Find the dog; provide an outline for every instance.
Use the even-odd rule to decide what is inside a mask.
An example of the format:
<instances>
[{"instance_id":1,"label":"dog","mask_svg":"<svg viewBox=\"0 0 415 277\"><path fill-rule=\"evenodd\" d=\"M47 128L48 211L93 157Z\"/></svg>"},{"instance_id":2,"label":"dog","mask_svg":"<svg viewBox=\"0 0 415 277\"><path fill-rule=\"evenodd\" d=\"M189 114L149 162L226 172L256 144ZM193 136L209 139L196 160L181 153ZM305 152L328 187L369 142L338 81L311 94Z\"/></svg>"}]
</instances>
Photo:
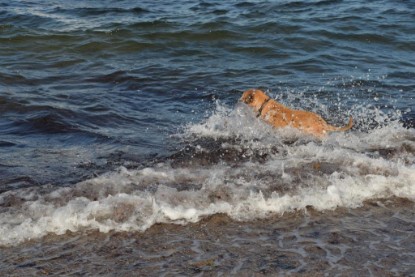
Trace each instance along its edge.
<instances>
[{"instance_id":1,"label":"dog","mask_svg":"<svg viewBox=\"0 0 415 277\"><path fill-rule=\"evenodd\" d=\"M240 100L241 101L254 109L254 110L261 119L275 127L279 128L286 127L291 127L296 128L305 133L310 134L316 137L321 138L325 137L329 132L346 131L352 128L353 124L353 118L350 116L348 124L343 127L337 127L330 125L320 116L312 112L300 110L293 110L272 99L259 89L251 89L244 92Z\"/></svg>"}]
</instances>

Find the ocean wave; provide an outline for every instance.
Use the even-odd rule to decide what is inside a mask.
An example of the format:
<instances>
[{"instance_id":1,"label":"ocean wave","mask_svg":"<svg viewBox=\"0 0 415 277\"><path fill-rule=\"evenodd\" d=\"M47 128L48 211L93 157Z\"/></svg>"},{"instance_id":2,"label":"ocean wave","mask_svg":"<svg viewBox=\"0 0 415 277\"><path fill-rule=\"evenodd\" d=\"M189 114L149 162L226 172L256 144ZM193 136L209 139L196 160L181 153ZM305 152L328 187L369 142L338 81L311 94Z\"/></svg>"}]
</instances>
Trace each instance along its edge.
<instances>
[{"instance_id":1,"label":"ocean wave","mask_svg":"<svg viewBox=\"0 0 415 277\"><path fill-rule=\"evenodd\" d=\"M353 130L347 133L334 133L322 140L307 137L293 129L276 130L255 118L250 110L241 104L232 109L219 103L214 113L203 122L190 124L185 127L181 136L188 143L183 149L167 159L159 160L138 169L127 169L121 166L118 170L63 188L49 186L22 188L0 194L0 244L4 246L42 237L49 233L62 234L68 231L98 230L102 232L117 231L144 231L158 223L187 224L215 214L226 214L235 220L248 221L273 215L299 211L312 207L318 211L331 210L339 207L354 208L361 206L368 200L380 198L400 197L415 201L415 129L405 129L397 120L371 130Z\"/></svg>"}]
</instances>

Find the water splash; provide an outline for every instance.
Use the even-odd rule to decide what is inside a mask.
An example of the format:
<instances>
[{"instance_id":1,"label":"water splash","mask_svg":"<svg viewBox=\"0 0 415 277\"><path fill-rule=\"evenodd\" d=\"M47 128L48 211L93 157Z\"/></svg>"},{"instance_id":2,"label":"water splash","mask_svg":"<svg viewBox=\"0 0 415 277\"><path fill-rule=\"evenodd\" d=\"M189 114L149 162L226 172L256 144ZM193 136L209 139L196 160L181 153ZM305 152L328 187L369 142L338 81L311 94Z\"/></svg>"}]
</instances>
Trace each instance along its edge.
<instances>
[{"instance_id":1,"label":"water splash","mask_svg":"<svg viewBox=\"0 0 415 277\"><path fill-rule=\"evenodd\" d=\"M228 214L232 219L248 221L273 215L302 210L311 206L320 211L344 207L354 208L363 205L364 201L377 198L402 197L415 201L415 133L413 129L406 129L394 117L362 105L360 109L354 109L349 112L360 122L357 128L348 133L334 133L322 140L307 136L294 129L275 129L255 117L252 111L242 103L231 108L218 102L215 111L205 121L185 126L181 137L185 142L185 147L169 158L158 163L139 169L128 170L122 167L118 170L65 188L58 188L51 186L35 187L5 192L0 195L0 245L8 245L42 237L49 233L62 234L66 232L96 229L102 232L117 231L144 231L157 223L169 223L184 224L197 221L204 217L215 214ZM373 128L371 122L377 122L377 126Z\"/></svg>"}]
</instances>

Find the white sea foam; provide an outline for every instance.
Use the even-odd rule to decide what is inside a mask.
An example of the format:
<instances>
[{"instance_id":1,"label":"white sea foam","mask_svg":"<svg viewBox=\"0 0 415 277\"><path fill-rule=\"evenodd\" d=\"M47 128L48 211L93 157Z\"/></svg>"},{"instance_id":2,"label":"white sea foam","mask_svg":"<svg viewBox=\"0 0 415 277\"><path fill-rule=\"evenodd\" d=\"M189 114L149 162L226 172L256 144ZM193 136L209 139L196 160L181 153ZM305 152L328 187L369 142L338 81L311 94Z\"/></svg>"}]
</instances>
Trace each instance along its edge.
<instances>
[{"instance_id":1,"label":"white sea foam","mask_svg":"<svg viewBox=\"0 0 415 277\"><path fill-rule=\"evenodd\" d=\"M404 128L394 122L370 131L354 131L346 133L334 133L322 141L307 137L294 130L276 130L254 117L251 111L241 104L233 109L219 104L214 114L204 122L187 126L183 135L195 144L208 140L219 141L216 150L203 145L196 145L194 155L182 160L174 160L135 170L123 168L77 184L71 187L60 188L46 187L23 189L5 192L0 195L0 245L10 245L31 239L39 238L49 233L62 234L67 231L98 230L102 232L117 231L144 231L156 223L169 223L184 224L197 221L206 216L223 213L236 220L250 220L304 209L309 206L321 211L344 207L354 208L362 205L365 200L397 196L415 201L415 132ZM188 162L197 155L209 157L214 150L225 157L231 153L240 159L231 163L223 159L208 163Z\"/></svg>"}]
</instances>

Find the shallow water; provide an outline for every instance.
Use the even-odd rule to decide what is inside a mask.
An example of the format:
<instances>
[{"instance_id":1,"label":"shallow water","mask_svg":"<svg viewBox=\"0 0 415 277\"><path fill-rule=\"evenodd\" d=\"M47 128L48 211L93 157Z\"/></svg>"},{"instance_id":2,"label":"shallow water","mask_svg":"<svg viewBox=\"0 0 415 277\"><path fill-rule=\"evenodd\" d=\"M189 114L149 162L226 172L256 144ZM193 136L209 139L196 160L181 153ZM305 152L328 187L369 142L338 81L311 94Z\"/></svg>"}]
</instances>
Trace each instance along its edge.
<instances>
[{"instance_id":1,"label":"shallow water","mask_svg":"<svg viewBox=\"0 0 415 277\"><path fill-rule=\"evenodd\" d=\"M134 272L146 275L240 274L341 275L409 275L414 273L413 248L415 182L414 43L414 4L383 1L369 3L334 1L229 1L134 2L130 1L90 3L51 1L0 3L0 253L0 271L17 276L32 274L127 274ZM343 125L351 114L356 124L350 132L331 134L322 140L307 136L293 129L274 129L256 118L253 112L238 101L243 90L257 86L287 106L317 112L334 125Z\"/></svg>"},{"instance_id":2,"label":"shallow water","mask_svg":"<svg viewBox=\"0 0 415 277\"><path fill-rule=\"evenodd\" d=\"M205 218L197 223L184 225L156 224L144 233L128 232L117 232L106 234L95 231L84 233L68 233L64 235L51 235L41 241L27 242L14 247L2 249L3 273L17 276L26 275L86 275L106 275L129 276L133 274L146 275L236 275L249 276L253 275L332 276L336 275L345 276L355 275L374 276L411 276L415 269L413 262L414 202L396 198L392 200L377 200L366 202L364 207L353 209L339 209L322 213L310 208L303 212L287 213L282 216L272 216L266 219L238 222L223 215L217 215Z\"/></svg>"}]
</instances>

